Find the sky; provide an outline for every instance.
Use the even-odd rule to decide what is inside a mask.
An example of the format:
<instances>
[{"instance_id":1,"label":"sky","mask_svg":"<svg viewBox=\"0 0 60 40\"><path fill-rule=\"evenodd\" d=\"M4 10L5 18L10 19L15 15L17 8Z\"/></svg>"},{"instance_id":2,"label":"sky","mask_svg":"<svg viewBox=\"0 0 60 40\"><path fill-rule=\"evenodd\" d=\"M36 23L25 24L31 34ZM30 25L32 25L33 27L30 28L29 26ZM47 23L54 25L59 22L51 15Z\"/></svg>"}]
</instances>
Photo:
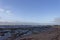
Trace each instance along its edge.
<instances>
[{"instance_id":1,"label":"sky","mask_svg":"<svg viewBox=\"0 0 60 40\"><path fill-rule=\"evenodd\" d=\"M43 23L53 23L51 22L60 20L60 0L0 0L0 21L12 21L25 22L30 22Z\"/></svg>"}]
</instances>

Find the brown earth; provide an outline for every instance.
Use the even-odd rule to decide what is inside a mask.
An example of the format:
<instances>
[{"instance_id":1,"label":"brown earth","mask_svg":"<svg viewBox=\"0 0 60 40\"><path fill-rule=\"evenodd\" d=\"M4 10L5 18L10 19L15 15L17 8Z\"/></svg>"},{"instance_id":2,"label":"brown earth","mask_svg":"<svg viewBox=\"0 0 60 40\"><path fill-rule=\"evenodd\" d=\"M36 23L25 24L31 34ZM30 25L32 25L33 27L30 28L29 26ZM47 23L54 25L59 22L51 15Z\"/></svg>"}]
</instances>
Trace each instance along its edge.
<instances>
[{"instance_id":1,"label":"brown earth","mask_svg":"<svg viewBox=\"0 0 60 40\"><path fill-rule=\"evenodd\" d=\"M52 26L53 30L45 32L41 32L37 34L34 34L27 36L20 38L19 36L17 40L60 40L60 26L53 26L53 28ZM12 38L8 38L7 40L14 40L16 38L15 35L12 35Z\"/></svg>"},{"instance_id":2,"label":"brown earth","mask_svg":"<svg viewBox=\"0 0 60 40\"><path fill-rule=\"evenodd\" d=\"M59 26L55 27L57 26L53 27L53 30L45 32L44 32L37 34L33 34L29 36L26 36L22 38L19 38L19 40L60 40L60 27Z\"/></svg>"}]
</instances>

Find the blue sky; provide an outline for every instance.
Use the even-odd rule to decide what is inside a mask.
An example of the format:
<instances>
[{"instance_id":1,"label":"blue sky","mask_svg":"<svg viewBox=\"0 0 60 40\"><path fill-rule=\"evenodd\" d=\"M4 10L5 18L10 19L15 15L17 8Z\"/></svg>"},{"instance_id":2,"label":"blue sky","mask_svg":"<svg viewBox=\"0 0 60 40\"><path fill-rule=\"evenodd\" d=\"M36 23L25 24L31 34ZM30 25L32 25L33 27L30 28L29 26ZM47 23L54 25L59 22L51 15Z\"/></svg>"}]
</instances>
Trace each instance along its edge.
<instances>
[{"instance_id":1,"label":"blue sky","mask_svg":"<svg viewBox=\"0 0 60 40\"><path fill-rule=\"evenodd\" d=\"M0 21L14 21L27 22L31 22L44 23L51 23L53 21L55 20L53 19L60 18L60 0L0 0L0 18L1 20Z\"/></svg>"}]
</instances>

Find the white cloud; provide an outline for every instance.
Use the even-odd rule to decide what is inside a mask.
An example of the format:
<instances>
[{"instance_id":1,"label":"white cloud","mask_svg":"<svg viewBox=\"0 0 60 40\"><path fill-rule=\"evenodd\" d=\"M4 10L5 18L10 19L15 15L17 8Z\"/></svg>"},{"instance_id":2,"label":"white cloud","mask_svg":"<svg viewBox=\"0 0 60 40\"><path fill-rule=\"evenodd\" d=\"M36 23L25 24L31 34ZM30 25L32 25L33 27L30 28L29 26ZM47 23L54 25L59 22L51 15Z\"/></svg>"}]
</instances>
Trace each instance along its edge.
<instances>
[{"instance_id":1,"label":"white cloud","mask_svg":"<svg viewBox=\"0 0 60 40\"><path fill-rule=\"evenodd\" d=\"M14 14L13 11L9 10L10 8L11 10L11 6L6 6L8 5L4 6L6 5L1 5L3 4L2 1L3 0L0 0L0 21L19 21L23 19L21 17Z\"/></svg>"},{"instance_id":2,"label":"white cloud","mask_svg":"<svg viewBox=\"0 0 60 40\"><path fill-rule=\"evenodd\" d=\"M52 22L57 25L60 25L60 17L58 17L54 18L54 20Z\"/></svg>"},{"instance_id":3,"label":"white cloud","mask_svg":"<svg viewBox=\"0 0 60 40\"><path fill-rule=\"evenodd\" d=\"M0 12L4 12L4 9L0 9Z\"/></svg>"},{"instance_id":4,"label":"white cloud","mask_svg":"<svg viewBox=\"0 0 60 40\"><path fill-rule=\"evenodd\" d=\"M6 17L11 16L12 16L12 12L9 10L4 9L0 9L0 15L4 16L8 16Z\"/></svg>"},{"instance_id":5,"label":"white cloud","mask_svg":"<svg viewBox=\"0 0 60 40\"><path fill-rule=\"evenodd\" d=\"M11 11L7 10L6 9L6 13L11 13Z\"/></svg>"},{"instance_id":6,"label":"white cloud","mask_svg":"<svg viewBox=\"0 0 60 40\"><path fill-rule=\"evenodd\" d=\"M55 17L54 22L59 23L60 23L60 18L56 18Z\"/></svg>"},{"instance_id":7,"label":"white cloud","mask_svg":"<svg viewBox=\"0 0 60 40\"><path fill-rule=\"evenodd\" d=\"M0 21L23 21L23 17L22 19L21 17L14 14L13 11L5 9L0 8L0 18L1 16Z\"/></svg>"},{"instance_id":8,"label":"white cloud","mask_svg":"<svg viewBox=\"0 0 60 40\"><path fill-rule=\"evenodd\" d=\"M7 10L5 11L6 15L7 15L10 17L15 15L11 12L13 11Z\"/></svg>"},{"instance_id":9,"label":"white cloud","mask_svg":"<svg viewBox=\"0 0 60 40\"><path fill-rule=\"evenodd\" d=\"M4 20L13 19L14 15L13 14L10 10L2 9L0 7L0 17L3 19L0 19L0 20Z\"/></svg>"}]
</instances>

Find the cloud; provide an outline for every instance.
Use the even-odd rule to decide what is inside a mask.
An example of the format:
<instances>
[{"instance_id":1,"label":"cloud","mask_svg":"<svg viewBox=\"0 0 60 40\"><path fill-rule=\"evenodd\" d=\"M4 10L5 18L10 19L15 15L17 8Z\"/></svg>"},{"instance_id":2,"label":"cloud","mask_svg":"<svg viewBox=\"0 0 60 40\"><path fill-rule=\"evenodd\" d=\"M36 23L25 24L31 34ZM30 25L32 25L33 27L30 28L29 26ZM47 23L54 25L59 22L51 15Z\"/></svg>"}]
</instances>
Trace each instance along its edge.
<instances>
[{"instance_id":1,"label":"cloud","mask_svg":"<svg viewBox=\"0 0 60 40\"><path fill-rule=\"evenodd\" d=\"M1 16L0 18L1 20Z\"/></svg>"},{"instance_id":2,"label":"cloud","mask_svg":"<svg viewBox=\"0 0 60 40\"><path fill-rule=\"evenodd\" d=\"M0 21L19 21L23 19L24 18L22 18L14 13L14 11L12 11L12 7L7 5L4 5L2 0L0 0Z\"/></svg>"},{"instance_id":3,"label":"cloud","mask_svg":"<svg viewBox=\"0 0 60 40\"><path fill-rule=\"evenodd\" d=\"M0 14L7 16L6 15L8 16L13 14L11 10L1 9L0 10Z\"/></svg>"},{"instance_id":4,"label":"cloud","mask_svg":"<svg viewBox=\"0 0 60 40\"><path fill-rule=\"evenodd\" d=\"M23 21L23 18L22 18L14 13L13 11L6 9L0 8L0 18L1 16L0 21Z\"/></svg>"},{"instance_id":5,"label":"cloud","mask_svg":"<svg viewBox=\"0 0 60 40\"><path fill-rule=\"evenodd\" d=\"M54 22L59 23L60 23L60 18L56 18L55 17Z\"/></svg>"},{"instance_id":6,"label":"cloud","mask_svg":"<svg viewBox=\"0 0 60 40\"><path fill-rule=\"evenodd\" d=\"M60 25L60 17L56 17L58 18L54 18L53 23L57 25Z\"/></svg>"},{"instance_id":7,"label":"cloud","mask_svg":"<svg viewBox=\"0 0 60 40\"><path fill-rule=\"evenodd\" d=\"M8 10L0 8L0 17L3 19L0 19L0 20L4 20L13 19L14 17L14 15L11 10Z\"/></svg>"},{"instance_id":8,"label":"cloud","mask_svg":"<svg viewBox=\"0 0 60 40\"><path fill-rule=\"evenodd\" d=\"M9 16L14 16L16 14L11 13L13 12L9 10L5 10L5 13Z\"/></svg>"},{"instance_id":9,"label":"cloud","mask_svg":"<svg viewBox=\"0 0 60 40\"><path fill-rule=\"evenodd\" d=\"M0 12L4 12L4 9L0 9Z\"/></svg>"},{"instance_id":10,"label":"cloud","mask_svg":"<svg viewBox=\"0 0 60 40\"><path fill-rule=\"evenodd\" d=\"M12 11L6 10L6 13L10 13Z\"/></svg>"}]
</instances>

